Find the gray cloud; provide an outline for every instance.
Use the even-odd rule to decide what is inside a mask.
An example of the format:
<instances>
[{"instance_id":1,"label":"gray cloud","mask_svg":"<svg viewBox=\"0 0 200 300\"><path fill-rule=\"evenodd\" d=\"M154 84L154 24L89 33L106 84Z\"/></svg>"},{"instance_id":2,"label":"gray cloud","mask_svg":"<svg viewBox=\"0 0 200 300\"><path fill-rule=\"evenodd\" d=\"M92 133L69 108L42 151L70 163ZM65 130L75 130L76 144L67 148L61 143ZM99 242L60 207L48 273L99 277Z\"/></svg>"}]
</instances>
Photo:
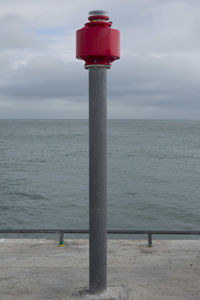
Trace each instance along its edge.
<instances>
[{"instance_id":1,"label":"gray cloud","mask_svg":"<svg viewBox=\"0 0 200 300\"><path fill-rule=\"evenodd\" d=\"M10 96L18 98L26 98L28 101L28 98L42 99L51 98L61 98L71 96L81 96L86 95L87 87L87 76L85 76L83 68L77 64L67 63L63 62L60 58L52 57L40 56L32 59L25 65L18 67L13 73L12 78L1 86L1 90L2 94L6 96Z\"/></svg>"},{"instance_id":2,"label":"gray cloud","mask_svg":"<svg viewBox=\"0 0 200 300\"><path fill-rule=\"evenodd\" d=\"M25 48L34 49L40 47L44 47L44 44L40 37L39 37L35 35L30 23L22 16L9 14L4 16L0 18L0 49L21 49Z\"/></svg>"}]
</instances>

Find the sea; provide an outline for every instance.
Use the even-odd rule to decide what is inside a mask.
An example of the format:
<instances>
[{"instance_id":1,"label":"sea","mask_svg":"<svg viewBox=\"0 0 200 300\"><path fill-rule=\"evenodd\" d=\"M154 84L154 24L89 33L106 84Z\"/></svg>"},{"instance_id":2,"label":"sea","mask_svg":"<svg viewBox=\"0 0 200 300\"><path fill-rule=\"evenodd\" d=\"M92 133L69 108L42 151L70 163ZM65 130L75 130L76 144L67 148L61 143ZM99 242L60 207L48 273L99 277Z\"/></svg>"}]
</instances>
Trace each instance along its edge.
<instances>
[{"instance_id":1,"label":"sea","mask_svg":"<svg viewBox=\"0 0 200 300\"><path fill-rule=\"evenodd\" d=\"M200 120L108 120L107 145L107 189L108 229L159 230L200 230ZM0 120L0 229L88 229L89 210L88 189L88 120ZM15 237L29 237L34 235L15 235ZM9 237L5 233L0 237Z\"/></svg>"}]
</instances>

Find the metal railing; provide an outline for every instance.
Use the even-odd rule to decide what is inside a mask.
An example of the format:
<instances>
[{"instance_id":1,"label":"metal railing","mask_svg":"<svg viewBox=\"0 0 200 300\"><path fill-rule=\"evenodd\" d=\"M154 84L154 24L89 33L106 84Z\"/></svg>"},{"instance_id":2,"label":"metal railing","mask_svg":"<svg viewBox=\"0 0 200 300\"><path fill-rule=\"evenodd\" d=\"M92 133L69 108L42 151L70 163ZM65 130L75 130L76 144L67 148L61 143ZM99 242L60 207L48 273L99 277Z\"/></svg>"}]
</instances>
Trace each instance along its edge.
<instances>
[{"instance_id":1,"label":"metal railing","mask_svg":"<svg viewBox=\"0 0 200 300\"><path fill-rule=\"evenodd\" d=\"M174 230L168 231L170 230L107 230L108 235L109 234L118 235L145 235L146 233L148 240L148 247L152 247L152 236L155 235L200 235L200 231L194 231L180 230L178 231ZM42 233L49 234L59 234L59 244L61 247L64 243L64 234L89 234L89 230L71 229L0 229L0 234L44 234Z\"/></svg>"}]
</instances>

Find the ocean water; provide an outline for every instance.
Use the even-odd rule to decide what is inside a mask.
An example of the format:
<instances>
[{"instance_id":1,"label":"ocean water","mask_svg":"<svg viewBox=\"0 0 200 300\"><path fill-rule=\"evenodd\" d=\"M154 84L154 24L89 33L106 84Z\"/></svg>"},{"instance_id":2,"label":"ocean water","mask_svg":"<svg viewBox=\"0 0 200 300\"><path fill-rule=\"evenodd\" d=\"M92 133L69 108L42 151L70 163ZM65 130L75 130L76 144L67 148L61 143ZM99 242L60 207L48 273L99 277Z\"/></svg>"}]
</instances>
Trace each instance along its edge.
<instances>
[{"instance_id":1,"label":"ocean water","mask_svg":"<svg viewBox=\"0 0 200 300\"><path fill-rule=\"evenodd\" d=\"M194 230L200 230L200 121L121 120L108 120L108 228L115 229ZM88 228L88 120L0 120L0 228L22 228L26 229L37 228L51 228L79 229Z\"/></svg>"}]
</instances>

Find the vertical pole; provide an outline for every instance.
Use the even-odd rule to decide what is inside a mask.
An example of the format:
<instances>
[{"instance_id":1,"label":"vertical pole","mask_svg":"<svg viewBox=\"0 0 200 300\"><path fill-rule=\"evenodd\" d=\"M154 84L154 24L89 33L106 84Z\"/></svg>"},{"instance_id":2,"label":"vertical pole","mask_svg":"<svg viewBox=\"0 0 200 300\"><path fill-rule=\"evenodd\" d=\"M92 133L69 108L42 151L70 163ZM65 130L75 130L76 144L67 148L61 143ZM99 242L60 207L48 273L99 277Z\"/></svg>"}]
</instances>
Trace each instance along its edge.
<instances>
[{"instance_id":1,"label":"vertical pole","mask_svg":"<svg viewBox=\"0 0 200 300\"><path fill-rule=\"evenodd\" d=\"M107 71L106 66L91 66L89 69L89 228L90 232L89 241L89 289L91 293L106 291L107 285L107 216L106 207L107 203L106 198L106 171L107 167L106 150L106 126L107 114L106 91L106 79Z\"/></svg>"}]
</instances>

